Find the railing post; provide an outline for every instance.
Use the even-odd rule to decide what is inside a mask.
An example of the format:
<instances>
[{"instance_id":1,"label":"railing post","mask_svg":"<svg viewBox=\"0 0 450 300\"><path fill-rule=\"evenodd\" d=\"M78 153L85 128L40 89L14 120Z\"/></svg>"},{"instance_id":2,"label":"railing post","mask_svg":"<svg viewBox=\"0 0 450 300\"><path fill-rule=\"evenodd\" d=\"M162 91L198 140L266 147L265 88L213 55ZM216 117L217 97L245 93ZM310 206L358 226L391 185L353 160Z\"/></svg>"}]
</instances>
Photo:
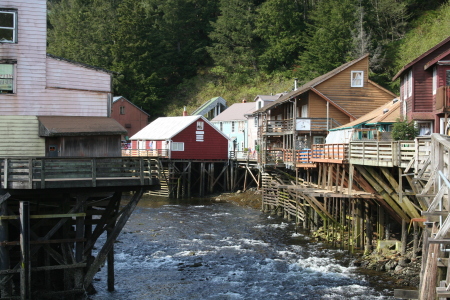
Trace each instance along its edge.
<instances>
[{"instance_id":1,"label":"railing post","mask_svg":"<svg viewBox=\"0 0 450 300\"><path fill-rule=\"evenodd\" d=\"M44 189L45 187L45 159L42 159L41 162L41 189Z\"/></svg>"},{"instance_id":2,"label":"railing post","mask_svg":"<svg viewBox=\"0 0 450 300\"><path fill-rule=\"evenodd\" d=\"M144 184L144 168L143 157L140 157L139 164L140 162L140 181L142 187Z\"/></svg>"},{"instance_id":3,"label":"railing post","mask_svg":"<svg viewBox=\"0 0 450 300\"><path fill-rule=\"evenodd\" d=\"M8 159L6 158L2 161L4 161L4 184L3 188L6 189L8 188Z\"/></svg>"},{"instance_id":4,"label":"railing post","mask_svg":"<svg viewBox=\"0 0 450 300\"><path fill-rule=\"evenodd\" d=\"M91 169L92 173L92 187L96 187L96 176L97 162L96 158L92 158L91 165L92 171Z\"/></svg>"}]
</instances>

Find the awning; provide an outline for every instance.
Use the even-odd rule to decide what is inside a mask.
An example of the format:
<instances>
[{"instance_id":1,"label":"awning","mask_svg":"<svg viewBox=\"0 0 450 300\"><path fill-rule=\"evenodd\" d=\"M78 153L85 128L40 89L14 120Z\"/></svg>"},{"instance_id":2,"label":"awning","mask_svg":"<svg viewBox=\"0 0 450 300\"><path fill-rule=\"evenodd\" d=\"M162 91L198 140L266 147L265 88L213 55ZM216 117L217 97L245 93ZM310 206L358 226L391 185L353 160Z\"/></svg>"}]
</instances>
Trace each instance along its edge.
<instances>
[{"instance_id":1,"label":"awning","mask_svg":"<svg viewBox=\"0 0 450 300\"><path fill-rule=\"evenodd\" d=\"M39 124L39 136L43 137L66 136L78 136L113 135L118 135L127 134L126 129L115 120L108 117L93 117L71 116L38 116Z\"/></svg>"}]
</instances>

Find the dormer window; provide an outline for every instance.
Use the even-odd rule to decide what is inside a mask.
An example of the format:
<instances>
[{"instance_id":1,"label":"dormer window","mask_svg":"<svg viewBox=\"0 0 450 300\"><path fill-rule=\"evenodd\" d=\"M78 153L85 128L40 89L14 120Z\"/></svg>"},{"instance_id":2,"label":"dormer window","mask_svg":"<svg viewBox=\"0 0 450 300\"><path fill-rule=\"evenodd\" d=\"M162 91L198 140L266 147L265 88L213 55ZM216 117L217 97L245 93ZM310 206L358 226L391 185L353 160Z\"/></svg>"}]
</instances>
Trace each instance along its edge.
<instances>
[{"instance_id":1,"label":"dormer window","mask_svg":"<svg viewBox=\"0 0 450 300\"><path fill-rule=\"evenodd\" d=\"M351 87L363 87L364 72L362 71L352 71L351 74Z\"/></svg>"},{"instance_id":2,"label":"dormer window","mask_svg":"<svg viewBox=\"0 0 450 300\"><path fill-rule=\"evenodd\" d=\"M17 41L17 11L13 10L9 10L1 9L0 7L0 43L16 43Z\"/></svg>"}]
</instances>

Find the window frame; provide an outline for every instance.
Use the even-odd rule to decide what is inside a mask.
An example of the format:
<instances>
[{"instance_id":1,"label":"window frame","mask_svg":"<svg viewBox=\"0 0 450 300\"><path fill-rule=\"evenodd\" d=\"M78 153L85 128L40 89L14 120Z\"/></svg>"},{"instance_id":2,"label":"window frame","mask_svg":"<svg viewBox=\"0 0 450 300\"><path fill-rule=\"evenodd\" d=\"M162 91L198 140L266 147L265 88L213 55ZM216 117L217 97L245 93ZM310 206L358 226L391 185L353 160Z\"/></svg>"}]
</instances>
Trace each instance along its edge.
<instances>
[{"instance_id":1,"label":"window frame","mask_svg":"<svg viewBox=\"0 0 450 300\"><path fill-rule=\"evenodd\" d=\"M7 43L14 44L18 42L18 29L17 31L18 23L18 11L14 9L0 8L0 13L12 14L13 16L13 27L1 27L0 25L0 29L9 30L11 30L13 34L13 36L12 41L6 40L0 40L0 43Z\"/></svg>"},{"instance_id":2,"label":"window frame","mask_svg":"<svg viewBox=\"0 0 450 300\"><path fill-rule=\"evenodd\" d=\"M172 142L171 149L173 151L184 151L184 142Z\"/></svg>"},{"instance_id":3,"label":"window frame","mask_svg":"<svg viewBox=\"0 0 450 300\"><path fill-rule=\"evenodd\" d=\"M120 106L119 110L119 114L121 115L125 115L125 106Z\"/></svg>"},{"instance_id":4,"label":"window frame","mask_svg":"<svg viewBox=\"0 0 450 300\"><path fill-rule=\"evenodd\" d=\"M351 71L351 87L364 87L364 71ZM362 75L360 79L354 77L358 74ZM355 81L356 80L361 80L361 82L360 84L356 84Z\"/></svg>"},{"instance_id":5,"label":"window frame","mask_svg":"<svg viewBox=\"0 0 450 300\"><path fill-rule=\"evenodd\" d=\"M204 130L204 122L202 121L197 121L196 126L196 130Z\"/></svg>"},{"instance_id":6,"label":"window frame","mask_svg":"<svg viewBox=\"0 0 450 300\"><path fill-rule=\"evenodd\" d=\"M434 127L433 121L415 121L415 126L416 124L419 134L417 135L422 136L429 136L433 133ZM430 125L428 127L430 131L429 134L422 134L420 133L421 129L421 125L425 125L424 124Z\"/></svg>"},{"instance_id":7,"label":"window frame","mask_svg":"<svg viewBox=\"0 0 450 300\"><path fill-rule=\"evenodd\" d=\"M12 89L11 91L4 89L6 90L4 90L0 88L0 94L16 94L16 86L17 76L17 72L16 68L17 62L13 61L1 61L0 59L0 65L11 65L12 67L12 78L10 78L12 81ZM5 77L6 78L0 78L0 80L4 79L5 80L10 79Z\"/></svg>"}]
</instances>

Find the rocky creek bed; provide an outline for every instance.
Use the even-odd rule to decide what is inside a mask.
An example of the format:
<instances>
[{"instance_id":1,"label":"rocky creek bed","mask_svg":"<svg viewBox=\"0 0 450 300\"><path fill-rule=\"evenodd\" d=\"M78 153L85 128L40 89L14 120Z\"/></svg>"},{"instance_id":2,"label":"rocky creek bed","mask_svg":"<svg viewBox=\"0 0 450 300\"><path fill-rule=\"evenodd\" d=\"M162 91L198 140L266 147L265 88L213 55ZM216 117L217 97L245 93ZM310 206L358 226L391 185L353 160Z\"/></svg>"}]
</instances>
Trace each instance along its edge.
<instances>
[{"instance_id":1,"label":"rocky creek bed","mask_svg":"<svg viewBox=\"0 0 450 300\"><path fill-rule=\"evenodd\" d=\"M369 254L354 253L354 266L372 270L386 272L386 274L395 279L395 284L404 287L418 288L420 280L419 276L421 267L421 252L414 254L412 248L408 248L405 255L403 255L393 247L389 248L385 248L381 251L375 250ZM261 209L261 203L262 201L260 192L253 189L245 192L239 191L235 193L226 193L213 197L213 201L222 201L231 202L244 207L249 207L255 209ZM317 239L323 241L324 239L323 229L321 228L311 235L317 238Z\"/></svg>"}]
</instances>

